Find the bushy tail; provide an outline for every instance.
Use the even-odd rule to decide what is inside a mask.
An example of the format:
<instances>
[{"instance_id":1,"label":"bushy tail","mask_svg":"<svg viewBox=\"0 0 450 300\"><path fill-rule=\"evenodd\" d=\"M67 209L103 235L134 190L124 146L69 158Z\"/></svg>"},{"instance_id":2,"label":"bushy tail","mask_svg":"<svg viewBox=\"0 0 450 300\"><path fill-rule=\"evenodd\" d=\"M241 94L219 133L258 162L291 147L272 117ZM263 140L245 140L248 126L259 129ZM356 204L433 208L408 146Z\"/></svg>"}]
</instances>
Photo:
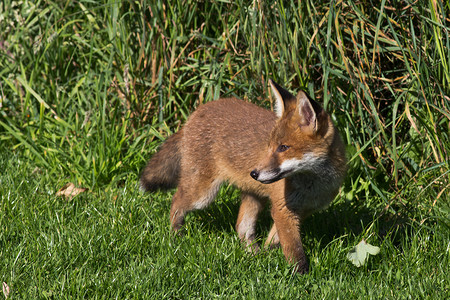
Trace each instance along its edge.
<instances>
[{"instance_id":1,"label":"bushy tail","mask_svg":"<svg viewBox=\"0 0 450 300\"><path fill-rule=\"evenodd\" d=\"M180 170L180 163L181 159L180 146L182 135L182 129L180 131L169 137L162 145L158 151L149 161L140 176L140 184L142 189L146 191L155 191L159 189L166 190L174 188L178 185Z\"/></svg>"}]
</instances>

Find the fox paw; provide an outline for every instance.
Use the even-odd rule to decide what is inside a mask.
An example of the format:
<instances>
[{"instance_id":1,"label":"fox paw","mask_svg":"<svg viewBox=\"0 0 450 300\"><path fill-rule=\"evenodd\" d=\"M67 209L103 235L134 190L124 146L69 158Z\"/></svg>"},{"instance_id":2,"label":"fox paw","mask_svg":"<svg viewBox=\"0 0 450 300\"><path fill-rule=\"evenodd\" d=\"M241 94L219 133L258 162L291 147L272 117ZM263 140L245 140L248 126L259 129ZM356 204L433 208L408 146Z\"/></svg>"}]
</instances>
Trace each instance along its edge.
<instances>
[{"instance_id":1,"label":"fox paw","mask_svg":"<svg viewBox=\"0 0 450 300\"><path fill-rule=\"evenodd\" d=\"M259 244L255 241L249 242L251 241L249 241L246 246L246 250L249 254L253 255L253 256L258 254L260 252L260 248Z\"/></svg>"}]
</instances>

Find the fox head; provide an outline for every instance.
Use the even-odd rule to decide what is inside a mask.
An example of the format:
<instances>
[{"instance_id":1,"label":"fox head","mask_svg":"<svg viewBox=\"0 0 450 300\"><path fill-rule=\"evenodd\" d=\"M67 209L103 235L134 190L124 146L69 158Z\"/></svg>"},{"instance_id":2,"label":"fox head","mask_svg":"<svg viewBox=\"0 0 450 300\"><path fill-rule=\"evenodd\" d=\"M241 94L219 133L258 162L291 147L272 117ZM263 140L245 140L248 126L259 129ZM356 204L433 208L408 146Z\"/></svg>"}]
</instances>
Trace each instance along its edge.
<instances>
[{"instance_id":1,"label":"fox head","mask_svg":"<svg viewBox=\"0 0 450 300\"><path fill-rule=\"evenodd\" d=\"M332 145L335 139L335 130L330 118L320 105L313 100L309 99L307 95L301 90L296 97L271 80L269 81L275 100L274 110L278 118L275 126L272 130L267 150L261 159L261 163L250 174L252 178L263 183L268 184L301 172L306 173L319 173L323 170L322 166L329 161L329 156Z\"/></svg>"}]
</instances>

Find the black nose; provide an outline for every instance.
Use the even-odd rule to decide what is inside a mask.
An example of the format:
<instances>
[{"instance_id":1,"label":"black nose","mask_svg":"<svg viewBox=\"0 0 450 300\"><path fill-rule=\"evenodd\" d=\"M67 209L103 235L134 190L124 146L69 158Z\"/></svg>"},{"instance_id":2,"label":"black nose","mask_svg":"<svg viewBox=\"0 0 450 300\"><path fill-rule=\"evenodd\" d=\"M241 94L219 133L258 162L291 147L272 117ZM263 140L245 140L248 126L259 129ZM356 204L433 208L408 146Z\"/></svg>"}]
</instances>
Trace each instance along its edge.
<instances>
[{"instance_id":1,"label":"black nose","mask_svg":"<svg viewBox=\"0 0 450 300\"><path fill-rule=\"evenodd\" d=\"M250 175L253 179L257 180L258 176L259 176L259 172L256 170L252 170L254 171L251 171Z\"/></svg>"}]
</instances>

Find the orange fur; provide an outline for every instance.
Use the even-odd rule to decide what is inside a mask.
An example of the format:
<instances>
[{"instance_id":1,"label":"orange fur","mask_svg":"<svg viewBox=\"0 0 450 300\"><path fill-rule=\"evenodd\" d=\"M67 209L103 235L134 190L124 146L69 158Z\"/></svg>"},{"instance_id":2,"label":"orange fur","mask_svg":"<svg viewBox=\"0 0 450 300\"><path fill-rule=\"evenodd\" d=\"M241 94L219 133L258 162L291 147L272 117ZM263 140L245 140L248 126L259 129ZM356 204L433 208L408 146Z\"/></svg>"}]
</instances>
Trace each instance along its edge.
<instances>
[{"instance_id":1,"label":"orange fur","mask_svg":"<svg viewBox=\"0 0 450 300\"><path fill-rule=\"evenodd\" d=\"M347 170L344 146L339 135L328 114L316 103L301 92L295 97L271 80L271 87L275 97L275 113L246 102L233 98L222 99L202 105L192 114L182 129L167 140L149 162L141 176L141 187L147 190L179 186L173 197L170 215L173 230L178 231L183 224L185 215L190 211L203 208L213 201L222 183L229 182L242 190L242 203L239 211L236 229L241 240L254 251L260 249L255 242L255 228L258 215L263 208L266 199L270 198L272 214L274 225L265 244L269 246L275 246L279 243L287 260L295 264L299 273L308 272L308 265L301 242L300 229L301 222L311 213L328 205L336 195Z\"/></svg>"}]
</instances>

